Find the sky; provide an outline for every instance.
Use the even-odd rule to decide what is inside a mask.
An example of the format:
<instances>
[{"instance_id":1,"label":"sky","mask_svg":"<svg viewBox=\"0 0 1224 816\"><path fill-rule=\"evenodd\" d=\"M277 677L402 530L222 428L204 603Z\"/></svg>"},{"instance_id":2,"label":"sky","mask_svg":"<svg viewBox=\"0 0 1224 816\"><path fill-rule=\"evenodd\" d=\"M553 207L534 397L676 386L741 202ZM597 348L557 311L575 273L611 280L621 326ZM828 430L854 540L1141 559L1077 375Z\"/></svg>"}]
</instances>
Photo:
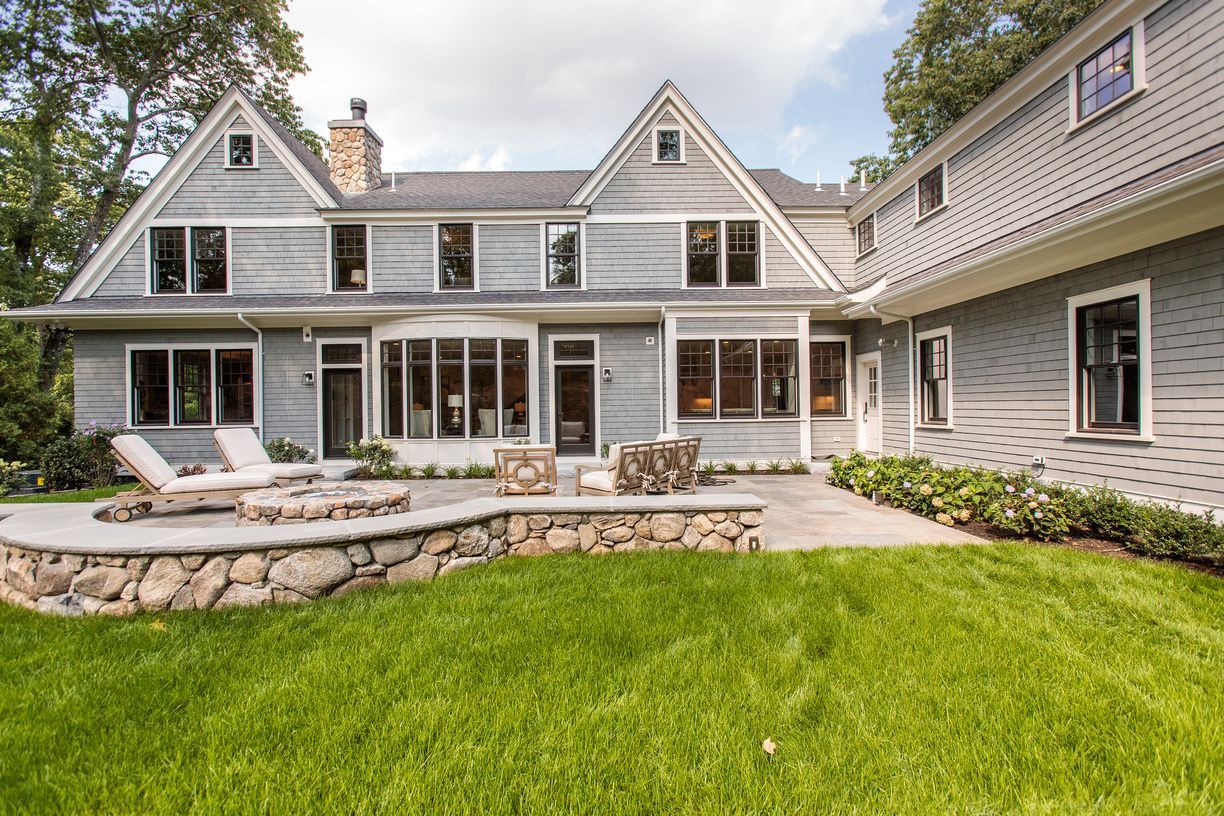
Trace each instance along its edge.
<instances>
[{"instance_id":1,"label":"sky","mask_svg":"<svg viewBox=\"0 0 1224 816\"><path fill-rule=\"evenodd\" d=\"M369 102L368 122L384 141L383 170L532 170L593 168L666 79L670 79L749 168L777 167L804 181L836 181L859 154L886 151L889 122L882 109L883 74L917 9L917 0L716 0L673 6L653 0L556 2L549 0L407 2L396 0L292 0L286 22L303 35L302 45L311 72L292 81L291 89L309 127L325 135L327 120L349 118L348 98L360 96Z\"/></svg>"}]
</instances>

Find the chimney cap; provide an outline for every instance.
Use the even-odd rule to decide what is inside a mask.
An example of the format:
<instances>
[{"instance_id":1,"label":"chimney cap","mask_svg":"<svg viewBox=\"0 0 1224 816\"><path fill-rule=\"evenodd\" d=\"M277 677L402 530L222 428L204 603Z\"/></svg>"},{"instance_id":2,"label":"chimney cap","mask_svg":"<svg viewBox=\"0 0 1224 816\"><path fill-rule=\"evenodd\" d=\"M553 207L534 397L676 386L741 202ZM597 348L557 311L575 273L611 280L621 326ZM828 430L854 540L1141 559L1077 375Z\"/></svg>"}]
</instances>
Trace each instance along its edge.
<instances>
[{"instance_id":1,"label":"chimney cap","mask_svg":"<svg viewBox=\"0 0 1224 816\"><path fill-rule=\"evenodd\" d=\"M364 120L368 108L367 103L363 98L354 97L350 99L350 107L353 120Z\"/></svg>"}]
</instances>

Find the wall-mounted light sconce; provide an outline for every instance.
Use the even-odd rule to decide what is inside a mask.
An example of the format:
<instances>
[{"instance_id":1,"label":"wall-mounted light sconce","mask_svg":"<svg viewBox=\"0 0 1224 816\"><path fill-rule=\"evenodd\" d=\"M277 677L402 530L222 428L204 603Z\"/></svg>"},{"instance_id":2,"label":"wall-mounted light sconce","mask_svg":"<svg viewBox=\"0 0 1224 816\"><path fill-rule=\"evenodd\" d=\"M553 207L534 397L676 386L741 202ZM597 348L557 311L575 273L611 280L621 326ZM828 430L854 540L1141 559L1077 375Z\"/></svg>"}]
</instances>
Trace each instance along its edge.
<instances>
[{"instance_id":1,"label":"wall-mounted light sconce","mask_svg":"<svg viewBox=\"0 0 1224 816\"><path fill-rule=\"evenodd\" d=\"M609 367L604 367L602 370L602 383L611 383L613 380L612 369Z\"/></svg>"},{"instance_id":2,"label":"wall-mounted light sconce","mask_svg":"<svg viewBox=\"0 0 1224 816\"><path fill-rule=\"evenodd\" d=\"M302 326L302 338L303 342L308 343L312 341L312 328L309 326Z\"/></svg>"},{"instance_id":3,"label":"wall-mounted light sconce","mask_svg":"<svg viewBox=\"0 0 1224 816\"><path fill-rule=\"evenodd\" d=\"M302 385L308 387L313 387L315 384L315 372L304 372L302 375Z\"/></svg>"}]
</instances>

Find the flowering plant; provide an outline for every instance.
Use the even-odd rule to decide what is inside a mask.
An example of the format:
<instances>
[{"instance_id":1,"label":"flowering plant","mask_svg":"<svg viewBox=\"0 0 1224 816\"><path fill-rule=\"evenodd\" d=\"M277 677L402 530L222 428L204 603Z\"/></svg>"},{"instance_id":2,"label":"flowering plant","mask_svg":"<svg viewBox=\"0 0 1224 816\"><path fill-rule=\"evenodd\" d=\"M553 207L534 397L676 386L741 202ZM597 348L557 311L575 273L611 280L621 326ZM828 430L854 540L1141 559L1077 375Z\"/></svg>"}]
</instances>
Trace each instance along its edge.
<instances>
[{"instance_id":1,"label":"flowering plant","mask_svg":"<svg viewBox=\"0 0 1224 816\"><path fill-rule=\"evenodd\" d=\"M355 462L358 475L365 478L391 478L394 474L393 462L394 458L394 451L390 444L379 435L372 438L350 442L347 447L349 455Z\"/></svg>"},{"instance_id":2,"label":"flowering plant","mask_svg":"<svg viewBox=\"0 0 1224 816\"><path fill-rule=\"evenodd\" d=\"M19 472L26 469L27 465L19 461L6 462L0 459L0 497L8 495L21 487L24 483L24 478Z\"/></svg>"},{"instance_id":3,"label":"flowering plant","mask_svg":"<svg viewBox=\"0 0 1224 816\"><path fill-rule=\"evenodd\" d=\"M1022 491L1009 482L1003 494L987 511L987 519L1000 528L1016 534L1048 541L1062 539L1068 531L1069 521L1065 504L1061 498L1055 498L1044 492L1039 493L1031 484Z\"/></svg>"},{"instance_id":4,"label":"flowering plant","mask_svg":"<svg viewBox=\"0 0 1224 816\"><path fill-rule=\"evenodd\" d=\"M315 454L313 450L301 445L294 443L290 436L278 439L273 439L264 443L264 447L271 461L275 463L295 463L302 462L315 463Z\"/></svg>"}]
</instances>

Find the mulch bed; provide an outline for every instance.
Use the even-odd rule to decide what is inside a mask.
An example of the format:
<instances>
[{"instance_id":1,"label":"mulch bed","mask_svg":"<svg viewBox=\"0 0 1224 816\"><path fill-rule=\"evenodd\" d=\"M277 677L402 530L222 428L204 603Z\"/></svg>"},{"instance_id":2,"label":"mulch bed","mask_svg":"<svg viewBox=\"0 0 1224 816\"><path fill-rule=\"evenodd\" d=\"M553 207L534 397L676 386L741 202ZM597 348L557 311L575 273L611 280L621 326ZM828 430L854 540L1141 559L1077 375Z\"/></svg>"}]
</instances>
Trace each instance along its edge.
<instances>
[{"instance_id":1,"label":"mulch bed","mask_svg":"<svg viewBox=\"0 0 1224 816\"><path fill-rule=\"evenodd\" d=\"M1060 542L1045 542L1032 539L1020 539L1035 545L1071 548L1114 558L1144 560L1174 564L1196 571L1224 578L1224 567L1192 560L1156 556L1139 553L1117 542L1098 539L1072 536ZM956 527L981 538L992 541L1006 539L1015 541L1015 536L1002 533L987 523L975 520Z\"/></svg>"}]
</instances>

